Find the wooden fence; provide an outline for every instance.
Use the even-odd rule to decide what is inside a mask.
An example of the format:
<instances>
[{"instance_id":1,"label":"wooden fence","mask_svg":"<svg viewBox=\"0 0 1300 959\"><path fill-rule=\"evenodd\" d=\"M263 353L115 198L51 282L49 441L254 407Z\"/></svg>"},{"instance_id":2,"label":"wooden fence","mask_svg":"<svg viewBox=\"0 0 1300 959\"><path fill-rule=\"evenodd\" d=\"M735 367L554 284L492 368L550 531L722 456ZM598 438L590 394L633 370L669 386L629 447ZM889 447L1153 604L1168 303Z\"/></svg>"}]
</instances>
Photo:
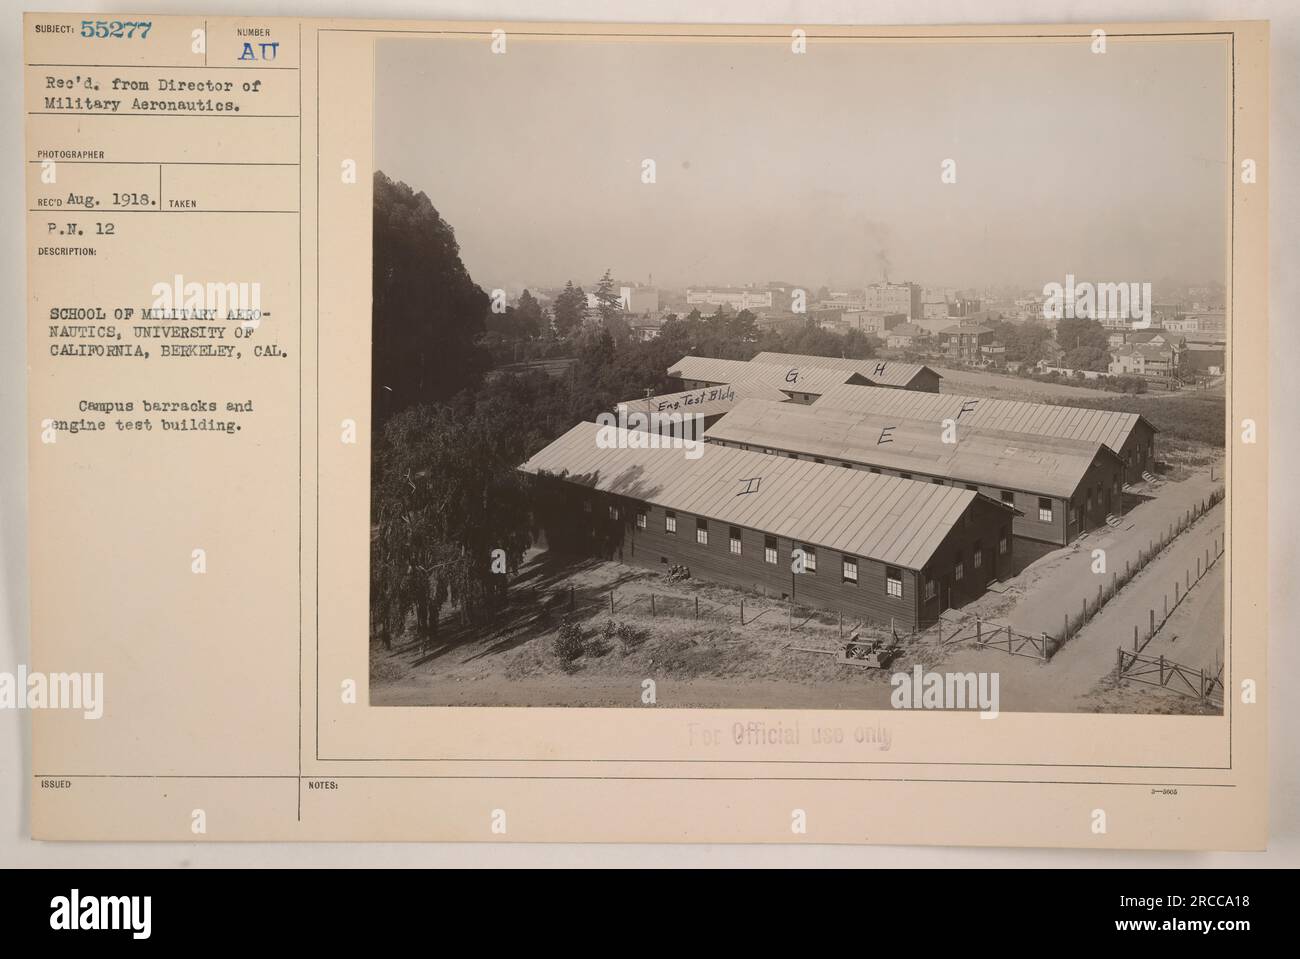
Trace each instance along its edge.
<instances>
[{"instance_id":1,"label":"wooden fence","mask_svg":"<svg viewBox=\"0 0 1300 959\"><path fill-rule=\"evenodd\" d=\"M1163 655L1152 657L1117 647L1116 682L1117 687L1126 679L1134 682L1166 689L1222 707L1224 691L1222 665L1213 676L1202 668L1194 668L1166 659Z\"/></svg>"}]
</instances>

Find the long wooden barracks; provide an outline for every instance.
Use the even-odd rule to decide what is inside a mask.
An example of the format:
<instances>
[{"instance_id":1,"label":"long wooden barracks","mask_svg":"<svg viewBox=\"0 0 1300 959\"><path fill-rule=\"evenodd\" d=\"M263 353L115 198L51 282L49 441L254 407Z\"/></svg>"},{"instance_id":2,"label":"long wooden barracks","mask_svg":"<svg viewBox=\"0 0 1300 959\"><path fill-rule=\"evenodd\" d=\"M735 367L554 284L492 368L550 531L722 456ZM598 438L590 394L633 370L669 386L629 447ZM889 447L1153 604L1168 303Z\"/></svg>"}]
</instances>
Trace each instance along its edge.
<instances>
[{"instance_id":1,"label":"long wooden barracks","mask_svg":"<svg viewBox=\"0 0 1300 959\"><path fill-rule=\"evenodd\" d=\"M929 367L885 361L800 356L791 354L763 353L749 361L722 359L687 355L667 370L668 376L679 379L684 390L757 379L780 390L793 402L810 404L829 390L846 384L938 392L941 376Z\"/></svg>"},{"instance_id":2,"label":"long wooden barracks","mask_svg":"<svg viewBox=\"0 0 1300 959\"><path fill-rule=\"evenodd\" d=\"M595 554L653 568L681 564L703 579L785 595L801 602L907 628L928 626L946 608L979 596L1009 565L1013 547L1012 524L1016 511L1009 505L967 489L710 444L690 448L650 447L638 431L582 422L528 460L519 469L536 477L539 520L550 548ZM792 572L794 549L802 549L806 572Z\"/></svg>"},{"instance_id":3,"label":"long wooden barracks","mask_svg":"<svg viewBox=\"0 0 1300 959\"><path fill-rule=\"evenodd\" d=\"M1055 438L1101 442L1118 455L1125 464L1125 483L1142 482L1143 474L1154 469L1156 428L1138 413L1053 405L951 394L926 394L903 390L840 385L828 389L817 399L818 409L838 408L858 412L890 415L940 424L944 419L952 419L960 425L1028 434L1040 439Z\"/></svg>"},{"instance_id":4,"label":"long wooden barracks","mask_svg":"<svg viewBox=\"0 0 1300 959\"><path fill-rule=\"evenodd\" d=\"M1014 535L1064 545L1087 530L1103 525L1108 515L1121 510L1124 465L1119 456L1099 441L1042 436L978 427L952 420L947 443L942 424L892 415L813 406L746 398L710 427L704 437L709 443L927 482L936 485L957 486L983 495L1018 510L1013 523Z\"/></svg>"}]
</instances>

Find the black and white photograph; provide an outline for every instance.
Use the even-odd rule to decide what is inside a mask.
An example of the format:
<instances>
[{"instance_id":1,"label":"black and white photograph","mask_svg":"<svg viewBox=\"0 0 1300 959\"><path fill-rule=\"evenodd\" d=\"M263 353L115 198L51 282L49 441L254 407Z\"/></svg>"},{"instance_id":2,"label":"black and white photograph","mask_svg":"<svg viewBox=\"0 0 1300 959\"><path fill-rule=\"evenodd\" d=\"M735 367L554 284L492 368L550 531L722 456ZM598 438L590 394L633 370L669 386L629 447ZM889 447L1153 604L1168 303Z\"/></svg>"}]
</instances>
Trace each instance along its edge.
<instances>
[{"instance_id":1,"label":"black and white photograph","mask_svg":"<svg viewBox=\"0 0 1300 959\"><path fill-rule=\"evenodd\" d=\"M371 701L373 705L940 708L1019 711L1221 714L1223 697L1227 191L1230 62L1223 46L1199 38L826 42L811 55L797 32L788 43L500 37L501 50L445 38L380 40L376 47L371 517Z\"/></svg>"}]
</instances>

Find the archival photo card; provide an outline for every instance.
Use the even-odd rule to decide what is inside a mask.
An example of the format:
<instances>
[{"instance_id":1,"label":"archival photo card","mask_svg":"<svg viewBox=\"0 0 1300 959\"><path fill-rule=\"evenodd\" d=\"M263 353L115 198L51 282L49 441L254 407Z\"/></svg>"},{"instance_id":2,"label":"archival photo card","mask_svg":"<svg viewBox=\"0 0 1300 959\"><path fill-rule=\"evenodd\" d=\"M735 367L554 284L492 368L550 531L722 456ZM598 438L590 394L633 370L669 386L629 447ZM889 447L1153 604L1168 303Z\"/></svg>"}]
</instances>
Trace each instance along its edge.
<instances>
[{"instance_id":1,"label":"archival photo card","mask_svg":"<svg viewBox=\"0 0 1300 959\"><path fill-rule=\"evenodd\" d=\"M1268 27L1264 23L1030 24L947 27L422 22L181 16L117 19L30 13L25 22L32 662L7 688L32 711L32 833L42 839L898 843L1171 849L1258 848L1265 842L1268 387Z\"/></svg>"}]
</instances>

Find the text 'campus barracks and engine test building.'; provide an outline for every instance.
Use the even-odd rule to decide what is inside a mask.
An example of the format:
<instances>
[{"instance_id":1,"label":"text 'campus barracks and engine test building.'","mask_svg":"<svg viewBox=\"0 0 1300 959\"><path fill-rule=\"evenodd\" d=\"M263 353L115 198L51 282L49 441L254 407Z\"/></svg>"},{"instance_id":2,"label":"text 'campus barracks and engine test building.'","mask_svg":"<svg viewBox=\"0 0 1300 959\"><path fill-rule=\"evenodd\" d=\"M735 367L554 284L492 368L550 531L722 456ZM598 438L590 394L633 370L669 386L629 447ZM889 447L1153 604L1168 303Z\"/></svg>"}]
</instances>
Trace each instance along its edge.
<instances>
[{"instance_id":1,"label":"text 'campus barracks and engine test building.'","mask_svg":"<svg viewBox=\"0 0 1300 959\"><path fill-rule=\"evenodd\" d=\"M975 598L1000 577L1010 575L1016 536L1063 545L1121 511L1123 485L1154 465L1154 428L1140 415L937 393L939 375L925 366L768 353L748 362L688 356L669 369L686 387L682 392L623 403L621 412L700 414L707 429L703 445L689 451L636 429L581 423L528 460L520 469L535 476L539 521L551 549L603 556L654 568L681 565L700 579L782 595L807 605L909 628L925 628L945 610ZM803 573L791 572L795 550L801 551Z\"/></svg>"}]
</instances>

